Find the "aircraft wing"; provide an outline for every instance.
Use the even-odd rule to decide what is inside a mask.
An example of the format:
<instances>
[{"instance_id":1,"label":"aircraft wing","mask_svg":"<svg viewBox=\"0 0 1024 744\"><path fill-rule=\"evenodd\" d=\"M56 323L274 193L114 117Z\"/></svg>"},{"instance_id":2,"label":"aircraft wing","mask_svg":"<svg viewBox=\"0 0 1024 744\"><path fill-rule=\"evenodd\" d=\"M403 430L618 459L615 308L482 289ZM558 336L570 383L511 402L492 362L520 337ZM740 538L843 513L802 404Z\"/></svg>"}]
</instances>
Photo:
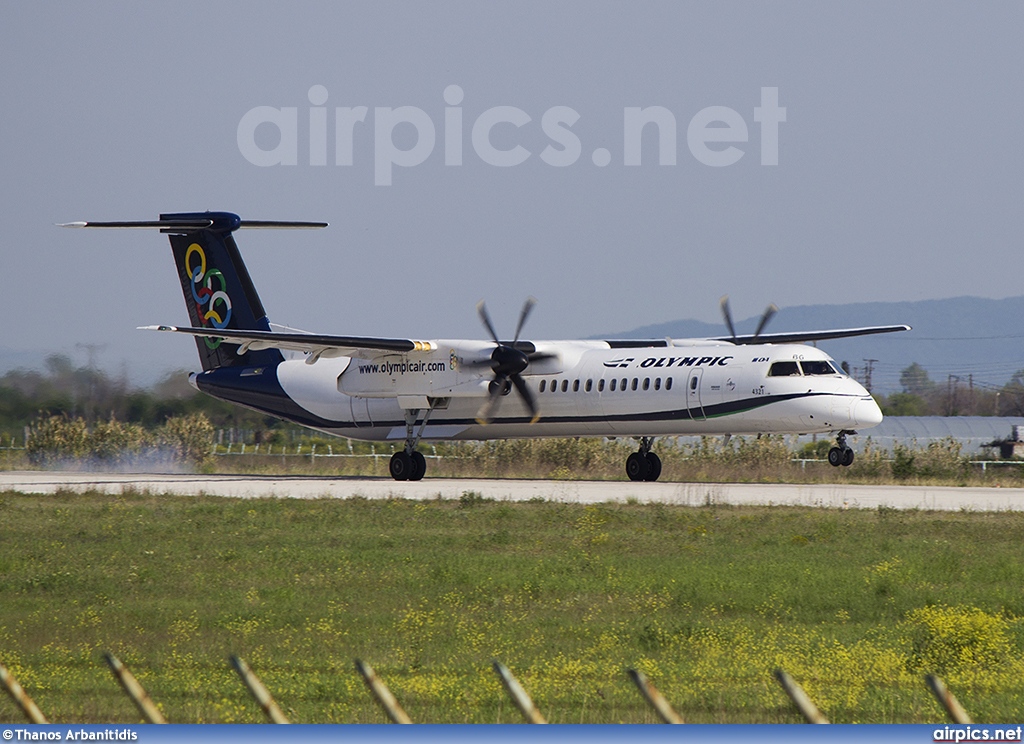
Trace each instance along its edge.
<instances>
[{"instance_id":1,"label":"aircraft wing","mask_svg":"<svg viewBox=\"0 0 1024 744\"><path fill-rule=\"evenodd\" d=\"M275 349L303 352L311 355L314 360L322 356L343 356L349 353L369 350L398 352L427 351L434 349L434 344L428 341L366 337L337 336L307 333L286 333L270 331L225 329L156 325L140 327L140 330L153 330L183 333L195 336L221 339L241 346L240 353L250 350Z\"/></svg>"},{"instance_id":2,"label":"aircraft wing","mask_svg":"<svg viewBox=\"0 0 1024 744\"><path fill-rule=\"evenodd\" d=\"M911 330L909 325L891 325L817 331L750 334L744 335L688 339L684 341L717 341L733 343L739 345L748 345L800 343ZM605 340L612 348L633 348L664 347L673 345L672 339L623 339Z\"/></svg>"},{"instance_id":3,"label":"aircraft wing","mask_svg":"<svg viewBox=\"0 0 1024 744\"><path fill-rule=\"evenodd\" d=\"M800 343L877 334L912 330L909 325L889 325L887 326L875 326L845 329L840 329L817 331L741 335L717 338L711 340L730 341L739 345L773 344L790 343Z\"/></svg>"}]
</instances>

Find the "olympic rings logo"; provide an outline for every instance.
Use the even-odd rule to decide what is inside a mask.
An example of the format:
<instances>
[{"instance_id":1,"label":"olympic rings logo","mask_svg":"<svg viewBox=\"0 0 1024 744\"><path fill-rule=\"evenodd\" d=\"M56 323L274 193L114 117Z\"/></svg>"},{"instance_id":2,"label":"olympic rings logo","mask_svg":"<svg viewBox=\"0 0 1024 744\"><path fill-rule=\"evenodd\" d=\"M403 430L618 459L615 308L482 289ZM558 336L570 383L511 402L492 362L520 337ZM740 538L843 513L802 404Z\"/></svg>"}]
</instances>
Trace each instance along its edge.
<instances>
[{"instance_id":1,"label":"olympic rings logo","mask_svg":"<svg viewBox=\"0 0 1024 744\"><path fill-rule=\"evenodd\" d=\"M184 262L186 272L192 281L191 290L198 314L204 327L212 326L218 329L225 329L230 322L232 313L232 302L227 292L226 280L222 272L215 268L207 269L207 260L205 252L199 244L193 242L186 250ZM215 349L222 343L223 339L204 338L206 345L211 349Z\"/></svg>"}]
</instances>

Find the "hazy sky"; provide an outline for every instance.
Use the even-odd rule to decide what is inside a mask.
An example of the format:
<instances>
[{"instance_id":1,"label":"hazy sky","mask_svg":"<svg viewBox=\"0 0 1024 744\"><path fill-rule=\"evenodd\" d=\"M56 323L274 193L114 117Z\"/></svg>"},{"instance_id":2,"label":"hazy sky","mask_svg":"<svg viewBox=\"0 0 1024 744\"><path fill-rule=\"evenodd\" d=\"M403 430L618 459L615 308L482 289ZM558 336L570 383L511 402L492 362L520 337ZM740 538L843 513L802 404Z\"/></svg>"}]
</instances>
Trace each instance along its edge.
<instances>
[{"instance_id":1,"label":"hazy sky","mask_svg":"<svg viewBox=\"0 0 1024 744\"><path fill-rule=\"evenodd\" d=\"M926 3L317 3L0 3L0 249L7 281L0 297L0 358L29 350L62 350L85 362L81 344L99 344L98 363L140 378L197 363L192 340L133 330L139 324L188 322L166 238L155 232L60 230L56 221L155 218L160 211L229 210L248 218L323 220L332 224L322 232L242 232L237 237L271 320L319 332L418 337L484 337L473 306L485 297L500 332L511 333L521 303L530 294L540 300L526 332L532 338L573 338L681 318L717 319L717 298L728 292L737 318L757 314L770 300L782 305L1022 294L1021 220L1024 201L1024 6L1019 3ZM658 119L662 127L647 124L640 140L630 133L629 116ZM777 149L763 112L775 90ZM285 124L259 123L269 109Z\"/></svg>"}]
</instances>

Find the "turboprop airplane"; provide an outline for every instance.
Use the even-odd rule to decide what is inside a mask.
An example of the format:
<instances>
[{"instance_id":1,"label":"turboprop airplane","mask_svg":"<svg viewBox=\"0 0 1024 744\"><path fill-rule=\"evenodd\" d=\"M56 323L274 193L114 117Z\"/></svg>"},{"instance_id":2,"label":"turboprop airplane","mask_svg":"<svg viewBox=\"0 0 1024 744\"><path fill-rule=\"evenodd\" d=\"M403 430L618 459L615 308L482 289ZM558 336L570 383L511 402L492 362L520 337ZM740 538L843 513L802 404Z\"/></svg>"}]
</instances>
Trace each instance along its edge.
<instances>
[{"instance_id":1,"label":"turboprop airplane","mask_svg":"<svg viewBox=\"0 0 1024 744\"><path fill-rule=\"evenodd\" d=\"M558 437L634 437L640 444L624 465L631 481L657 481L662 463L652 447L656 437L683 435L801 434L829 433L837 438L827 457L833 466L850 465L855 457L845 436L880 423L883 414L866 389L842 371L828 355L805 342L907 330L909 326L897 325L792 333L761 333L776 308L770 305L753 335L736 335L726 297L721 301L729 336L695 339L531 341L520 337L534 300L526 301L511 341L500 339L482 302L476 308L491 340L380 338L313 334L270 324L232 233L249 228L321 228L325 223L248 221L226 212L162 214L155 222L70 222L65 227L152 228L168 234L192 327L157 325L146 329L194 335L203 370L190 375L190 383L201 392L326 433L361 440L403 443L390 460L390 475L397 480L420 480L426 472L425 459L416 446L422 441Z\"/></svg>"}]
</instances>

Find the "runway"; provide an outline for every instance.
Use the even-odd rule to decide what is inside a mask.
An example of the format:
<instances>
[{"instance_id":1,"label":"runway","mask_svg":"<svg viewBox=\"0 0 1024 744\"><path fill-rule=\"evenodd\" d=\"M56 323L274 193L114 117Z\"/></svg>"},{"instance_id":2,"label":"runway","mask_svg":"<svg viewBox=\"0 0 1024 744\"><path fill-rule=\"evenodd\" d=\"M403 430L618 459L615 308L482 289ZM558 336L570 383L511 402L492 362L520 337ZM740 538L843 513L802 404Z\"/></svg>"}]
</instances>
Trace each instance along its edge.
<instances>
[{"instance_id":1,"label":"runway","mask_svg":"<svg viewBox=\"0 0 1024 744\"><path fill-rule=\"evenodd\" d=\"M633 501L695 506L710 504L796 505L845 509L872 509L883 506L899 509L1001 511L1024 509L1024 489L1006 488L848 485L836 484L743 484L604 481L560 481L477 479L427 479L417 482L397 482L387 478L289 477L238 475L187 475L14 471L0 473L0 491L49 494L62 490L83 491L93 489L108 493L122 493L125 489L179 495L203 494L239 498L346 498L357 496L372 499L402 498L418 500L458 499L465 493L479 494L483 498L513 501L546 500L585 504Z\"/></svg>"}]
</instances>

